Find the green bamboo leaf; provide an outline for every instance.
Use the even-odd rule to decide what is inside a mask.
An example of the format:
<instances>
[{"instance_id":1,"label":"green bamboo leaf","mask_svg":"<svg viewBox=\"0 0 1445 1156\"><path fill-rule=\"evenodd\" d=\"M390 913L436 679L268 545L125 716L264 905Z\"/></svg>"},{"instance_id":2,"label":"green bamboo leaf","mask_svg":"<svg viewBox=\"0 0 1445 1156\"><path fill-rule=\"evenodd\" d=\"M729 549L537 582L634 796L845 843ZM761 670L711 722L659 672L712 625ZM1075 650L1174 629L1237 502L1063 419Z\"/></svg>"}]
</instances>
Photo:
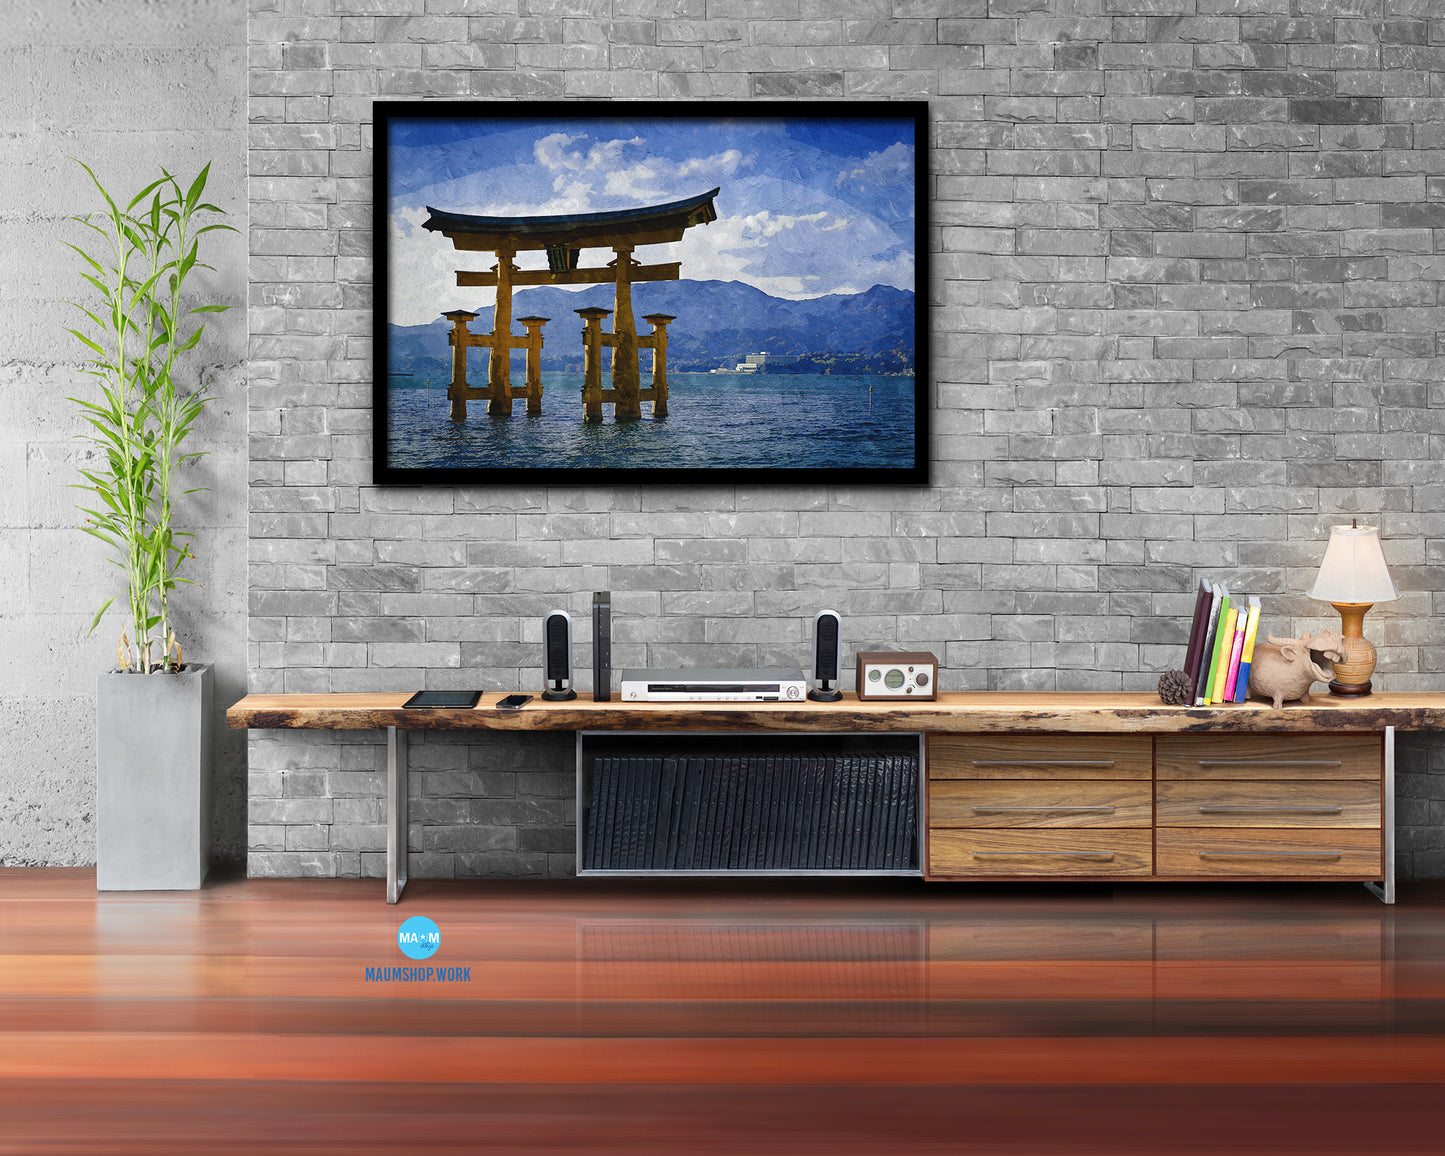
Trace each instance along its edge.
<instances>
[{"instance_id":1,"label":"green bamboo leaf","mask_svg":"<svg viewBox=\"0 0 1445 1156\"><path fill-rule=\"evenodd\" d=\"M109 285L96 277L82 272L81 277L96 288L103 298L108 299L109 293ZM66 302L72 305L85 311L83 307L74 302Z\"/></svg>"},{"instance_id":2,"label":"green bamboo leaf","mask_svg":"<svg viewBox=\"0 0 1445 1156\"><path fill-rule=\"evenodd\" d=\"M196 205L205 187L209 173L210 163L206 164L195 179L185 197L185 209L187 213L191 212Z\"/></svg>"},{"instance_id":3,"label":"green bamboo leaf","mask_svg":"<svg viewBox=\"0 0 1445 1156\"><path fill-rule=\"evenodd\" d=\"M106 351L99 345L77 330L71 329L65 330L74 336L84 344L95 351L103 357L106 355Z\"/></svg>"},{"instance_id":4,"label":"green bamboo leaf","mask_svg":"<svg viewBox=\"0 0 1445 1156\"><path fill-rule=\"evenodd\" d=\"M152 183L135 195L126 208L127 213L134 209L137 204L152 193L166 181L166 178L163 176Z\"/></svg>"},{"instance_id":5,"label":"green bamboo leaf","mask_svg":"<svg viewBox=\"0 0 1445 1156\"><path fill-rule=\"evenodd\" d=\"M111 547L119 549L120 547L118 542L109 537L93 526L82 525L80 529L84 532L101 540Z\"/></svg>"},{"instance_id":6,"label":"green bamboo leaf","mask_svg":"<svg viewBox=\"0 0 1445 1156\"><path fill-rule=\"evenodd\" d=\"M122 516L127 512L127 508L121 496L106 488L104 484L99 478L90 477L94 484L87 488L94 492L111 511L115 515ZM90 514L98 519L102 519L102 515L89 510L82 511Z\"/></svg>"},{"instance_id":7,"label":"green bamboo leaf","mask_svg":"<svg viewBox=\"0 0 1445 1156\"><path fill-rule=\"evenodd\" d=\"M96 614L91 622L87 632L88 637L94 630L115 599L114 595L104 603Z\"/></svg>"},{"instance_id":8,"label":"green bamboo leaf","mask_svg":"<svg viewBox=\"0 0 1445 1156\"><path fill-rule=\"evenodd\" d=\"M86 251L73 243L65 242L66 246L78 254L99 273L103 275L109 271L103 265Z\"/></svg>"},{"instance_id":9,"label":"green bamboo leaf","mask_svg":"<svg viewBox=\"0 0 1445 1156\"><path fill-rule=\"evenodd\" d=\"M68 219L90 229L109 241L110 235L106 228L95 223L91 218L91 214L87 214L82 216L73 216Z\"/></svg>"},{"instance_id":10,"label":"green bamboo leaf","mask_svg":"<svg viewBox=\"0 0 1445 1156\"><path fill-rule=\"evenodd\" d=\"M95 186L105 200L113 215L120 215L114 202L92 169L76 158L68 158L75 161L87 172Z\"/></svg>"},{"instance_id":11,"label":"green bamboo leaf","mask_svg":"<svg viewBox=\"0 0 1445 1156\"><path fill-rule=\"evenodd\" d=\"M68 302L80 311L96 325L101 331L106 331L109 327L97 315L78 303Z\"/></svg>"},{"instance_id":12,"label":"green bamboo leaf","mask_svg":"<svg viewBox=\"0 0 1445 1156\"><path fill-rule=\"evenodd\" d=\"M137 291L138 296L145 297L150 294L154 286L161 278L167 270L163 267L155 272L144 281L140 285Z\"/></svg>"}]
</instances>

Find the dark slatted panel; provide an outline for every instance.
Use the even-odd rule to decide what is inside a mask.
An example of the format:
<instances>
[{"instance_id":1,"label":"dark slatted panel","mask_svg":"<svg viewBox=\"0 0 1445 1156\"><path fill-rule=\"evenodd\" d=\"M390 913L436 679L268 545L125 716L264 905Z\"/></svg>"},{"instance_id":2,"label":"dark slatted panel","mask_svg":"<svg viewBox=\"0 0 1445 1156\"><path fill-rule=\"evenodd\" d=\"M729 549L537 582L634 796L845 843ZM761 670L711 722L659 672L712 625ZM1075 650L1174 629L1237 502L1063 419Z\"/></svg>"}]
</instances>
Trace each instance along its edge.
<instances>
[{"instance_id":1,"label":"dark slatted panel","mask_svg":"<svg viewBox=\"0 0 1445 1156\"><path fill-rule=\"evenodd\" d=\"M796 759L771 756L641 759L605 755L594 760L592 798L586 817L583 867L596 870L892 870L916 868L917 758L891 755Z\"/></svg>"}]
</instances>

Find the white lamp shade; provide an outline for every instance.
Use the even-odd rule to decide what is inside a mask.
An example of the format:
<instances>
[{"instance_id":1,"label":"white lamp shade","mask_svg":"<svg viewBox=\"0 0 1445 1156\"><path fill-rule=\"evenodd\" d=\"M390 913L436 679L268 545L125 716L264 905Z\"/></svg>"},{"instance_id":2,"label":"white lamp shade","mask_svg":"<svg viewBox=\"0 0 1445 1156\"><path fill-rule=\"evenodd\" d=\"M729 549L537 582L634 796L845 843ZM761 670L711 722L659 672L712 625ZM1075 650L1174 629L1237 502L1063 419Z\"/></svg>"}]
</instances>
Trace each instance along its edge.
<instances>
[{"instance_id":1,"label":"white lamp shade","mask_svg":"<svg viewBox=\"0 0 1445 1156\"><path fill-rule=\"evenodd\" d=\"M1334 526L1316 579L1308 594L1312 598L1333 603L1371 604L1394 600L1399 597L1399 591L1389 573L1379 539L1377 526Z\"/></svg>"}]
</instances>

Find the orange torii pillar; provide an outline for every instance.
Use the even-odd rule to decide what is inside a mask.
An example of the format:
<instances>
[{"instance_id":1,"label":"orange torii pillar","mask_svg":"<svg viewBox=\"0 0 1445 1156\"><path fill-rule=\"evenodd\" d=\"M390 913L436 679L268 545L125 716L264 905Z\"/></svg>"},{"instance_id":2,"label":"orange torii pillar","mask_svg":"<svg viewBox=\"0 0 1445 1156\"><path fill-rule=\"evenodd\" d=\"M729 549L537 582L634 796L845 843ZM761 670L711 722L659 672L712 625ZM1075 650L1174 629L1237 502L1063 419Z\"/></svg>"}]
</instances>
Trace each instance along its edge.
<instances>
[{"instance_id":1,"label":"orange torii pillar","mask_svg":"<svg viewBox=\"0 0 1445 1156\"><path fill-rule=\"evenodd\" d=\"M467 414L466 400L468 392L466 362L467 350L472 337L467 328L469 322L478 315L472 311L457 310L444 313L444 318L453 323L453 330L449 335L449 343L453 346L452 369L452 379L448 389L448 396L451 402L450 417L452 421L465 421Z\"/></svg>"},{"instance_id":2,"label":"orange torii pillar","mask_svg":"<svg viewBox=\"0 0 1445 1156\"><path fill-rule=\"evenodd\" d=\"M496 253L498 260L495 270L497 278L488 383L489 392L488 413L494 416L509 416L512 411L512 398L510 386L510 368L512 308L512 286L511 275L517 269L512 260L516 250L500 249Z\"/></svg>"},{"instance_id":3,"label":"orange torii pillar","mask_svg":"<svg viewBox=\"0 0 1445 1156\"><path fill-rule=\"evenodd\" d=\"M525 386L527 401L527 416L539 416L542 411L542 399L543 389L541 373L541 354L543 343L541 327L551 319L534 315L517 319L526 329L526 375Z\"/></svg>"},{"instance_id":4,"label":"orange torii pillar","mask_svg":"<svg viewBox=\"0 0 1445 1156\"><path fill-rule=\"evenodd\" d=\"M603 422L601 374L602 350L604 344L610 344L609 335L604 335L601 329L601 321L613 312L597 306L575 310L584 320L585 326L582 334L584 347L584 380L582 388L584 423L598 423ZM614 355L614 370L617 363Z\"/></svg>"},{"instance_id":5,"label":"orange torii pillar","mask_svg":"<svg viewBox=\"0 0 1445 1156\"><path fill-rule=\"evenodd\" d=\"M634 247L630 245L614 245L615 260L608 265L615 269L615 316L613 320L613 338L612 379L614 395L614 420L632 420L641 418L640 377L638 342L632 308L631 286L633 268L640 264L631 257Z\"/></svg>"},{"instance_id":6,"label":"orange torii pillar","mask_svg":"<svg viewBox=\"0 0 1445 1156\"><path fill-rule=\"evenodd\" d=\"M652 366L653 417L666 417L668 413L668 386L666 374L667 324L676 319L675 315L655 314L645 315L644 319L653 325L653 334L648 338L643 340L652 348L653 354Z\"/></svg>"}]
</instances>

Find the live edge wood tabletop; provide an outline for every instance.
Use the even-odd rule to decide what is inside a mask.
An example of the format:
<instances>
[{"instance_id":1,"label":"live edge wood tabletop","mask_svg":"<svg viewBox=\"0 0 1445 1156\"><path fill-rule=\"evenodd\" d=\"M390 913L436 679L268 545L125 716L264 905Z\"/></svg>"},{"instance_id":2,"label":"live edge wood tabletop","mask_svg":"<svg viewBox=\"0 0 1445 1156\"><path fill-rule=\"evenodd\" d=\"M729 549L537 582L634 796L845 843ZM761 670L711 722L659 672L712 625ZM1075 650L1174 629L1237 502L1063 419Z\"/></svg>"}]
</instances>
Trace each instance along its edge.
<instances>
[{"instance_id":1,"label":"live edge wood tabletop","mask_svg":"<svg viewBox=\"0 0 1445 1156\"><path fill-rule=\"evenodd\" d=\"M1163 705L1153 693L985 692L942 693L934 702L861 702L852 693L835 703L651 704L533 699L518 710L498 710L501 693L485 693L475 708L406 709L410 691L389 694L249 694L226 712L230 728L379 730L387 734L387 901L396 903L406 882L407 803L406 738L412 730L721 732L763 734L917 734L924 744L923 811L917 827L917 873L930 880L1043 879L1179 881L1209 879L1363 882L1386 903L1394 901L1394 732L1445 730L1445 693L1403 692L1342 700L1323 693L1277 710L1262 701L1204 708ZM585 805L579 772L579 823Z\"/></svg>"},{"instance_id":2,"label":"live edge wood tabletop","mask_svg":"<svg viewBox=\"0 0 1445 1156\"><path fill-rule=\"evenodd\" d=\"M1249 732L1258 733L1379 732L1389 725L1401 730L1445 730L1445 693L1376 693L1364 699L1341 699L1318 693L1306 703L1275 709L1262 701L1205 708L1164 706L1154 693L1030 692L942 692L934 702L861 702L851 693L838 703L654 704L595 702L583 697L567 702L546 702L537 697L517 711L499 711L495 705L507 692L484 693L476 708L404 709L412 691L395 693L251 694L227 710L230 728L400 729L417 730L670 730L965 733L1112 733Z\"/></svg>"}]
</instances>

